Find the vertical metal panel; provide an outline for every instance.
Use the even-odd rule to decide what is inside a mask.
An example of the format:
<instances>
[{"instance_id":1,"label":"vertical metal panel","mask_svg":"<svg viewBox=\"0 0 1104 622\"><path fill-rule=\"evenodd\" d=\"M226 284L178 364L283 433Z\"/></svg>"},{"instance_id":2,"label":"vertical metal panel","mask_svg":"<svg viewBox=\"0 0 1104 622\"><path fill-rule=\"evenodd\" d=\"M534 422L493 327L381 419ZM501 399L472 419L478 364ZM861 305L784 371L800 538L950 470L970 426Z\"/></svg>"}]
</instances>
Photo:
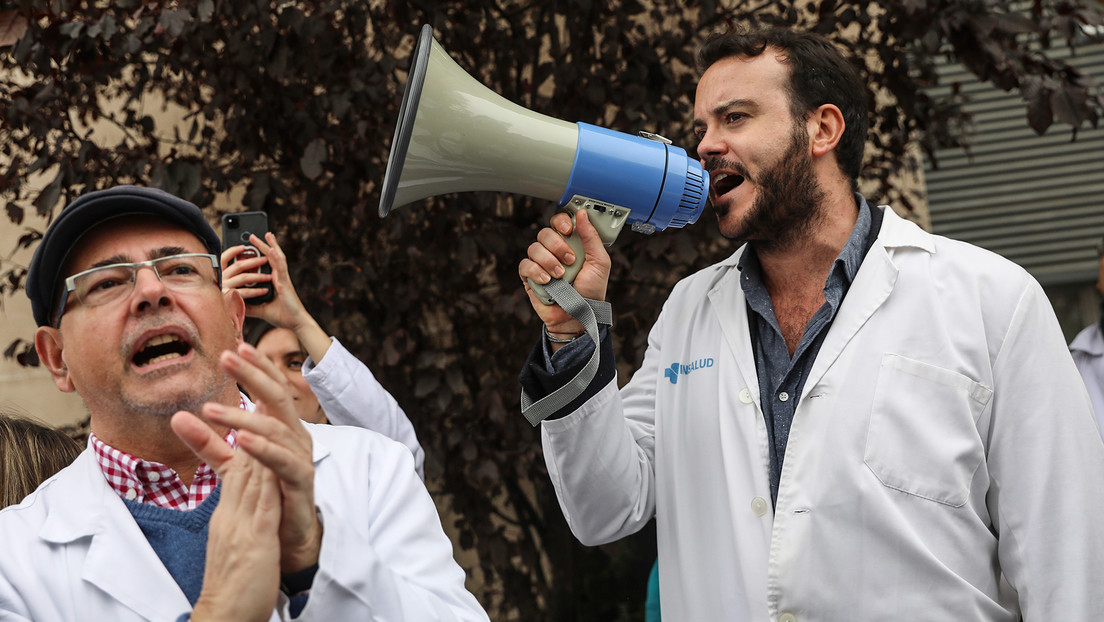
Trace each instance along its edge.
<instances>
[{"instance_id":1,"label":"vertical metal panel","mask_svg":"<svg viewBox=\"0 0 1104 622\"><path fill-rule=\"evenodd\" d=\"M925 162L925 173L933 232L990 249L1027 268L1045 287L1097 281L1097 245L1104 234L1104 128L1082 127L1072 143L1069 126L1056 124L1040 137L1028 127L1025 105L1017 92L1007 93L979 80L957 63L940 67L941 85L958 84L971 101L965 107L973 116L975 130L968 155L960 150L937 151L938 169ZM1052 50L1051 56L1067 60L1104 85L1104 44L1079 47L1073 57L1068 49ZM931 90L934 96L949 92L949 85Z\"/></svg>"}]
</instances>

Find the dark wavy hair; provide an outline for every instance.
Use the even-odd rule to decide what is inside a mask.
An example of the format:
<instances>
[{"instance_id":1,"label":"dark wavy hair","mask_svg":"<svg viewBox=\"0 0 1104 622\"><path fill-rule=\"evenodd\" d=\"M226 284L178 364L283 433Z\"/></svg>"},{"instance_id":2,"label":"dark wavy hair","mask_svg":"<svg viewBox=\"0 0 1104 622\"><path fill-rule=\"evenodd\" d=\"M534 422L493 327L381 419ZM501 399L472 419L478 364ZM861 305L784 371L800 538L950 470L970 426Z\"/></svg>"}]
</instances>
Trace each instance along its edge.
<instances>
[{"instance_id":1,"label":"dark wavy hair","mask_svg":"<svg viewBox=\"0 0 1104 622\"><path fill-rule=\"evenodd\" d=\"M256 347L265 334L277 327L261 319L251 317L247 317L244 322L242 332L244 341L255 347Z\"/></svg>"},{"instance_id":2,"label":"dark wavy hair","mask_svg":"<svg viewBox=\"0 0 1104 622\"><path fill-rule=\"evenodd\" d=\"M780 52L780 60L791 68L788 89L791 112L795 119L806 119L810 113L823 104L834 104L841 110L845 123L845 130L836 149L838 162L842 171L852 182L853 189L857 189L870 122L866 102L866 86L855 66L845 58L837 47L825 37L814 33L777 27L754 31L732 30L713 34L704 42L697 54L697 66L703 72L717 61L734 56L754 58L769 48Z\"/></svg>"}]
</instances>

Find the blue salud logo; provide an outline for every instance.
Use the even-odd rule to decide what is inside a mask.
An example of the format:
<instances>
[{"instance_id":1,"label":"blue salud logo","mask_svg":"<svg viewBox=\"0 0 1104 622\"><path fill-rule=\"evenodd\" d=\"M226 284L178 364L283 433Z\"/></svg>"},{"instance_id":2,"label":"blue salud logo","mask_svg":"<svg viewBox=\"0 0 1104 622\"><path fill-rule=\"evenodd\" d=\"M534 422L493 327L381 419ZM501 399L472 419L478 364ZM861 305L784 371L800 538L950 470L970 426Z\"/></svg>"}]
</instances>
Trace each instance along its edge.
<instances>
[{"instance_id":1,"label":"blue salud logo","mask_svg":"<svg viewBox=\"0 0 1104 622\"><path fill-rule=\"evenodd\" d=\"M672 364L665 370L664 375L672 384L677 384L679 375L687 375L696 370L714 366L714 358L697 359L687 364L682 364L677 362Z\"/></svg>"}]
</instances>

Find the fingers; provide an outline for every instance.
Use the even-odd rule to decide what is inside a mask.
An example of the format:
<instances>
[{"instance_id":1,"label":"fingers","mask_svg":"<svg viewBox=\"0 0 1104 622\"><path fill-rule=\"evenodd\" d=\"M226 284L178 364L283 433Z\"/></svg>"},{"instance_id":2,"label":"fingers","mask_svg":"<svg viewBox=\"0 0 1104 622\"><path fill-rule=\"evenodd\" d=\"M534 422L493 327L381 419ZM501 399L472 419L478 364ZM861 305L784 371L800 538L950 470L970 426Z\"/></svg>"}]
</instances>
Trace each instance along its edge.
<instances>
[{"instance_id":1,"label":"fingers","mask_svg":"<svg viewBox=\"0 0 1104 622\"><path fill-rule=\"evenodd\" d=\"M251 238L265 256L268 257L273 266L274 271L278 271L285 274L287 273L287 259L285 254L280 247L274 234L269 232L265 234L266 243L256 239L255 235Z\"/></svg>"},{"instance_id":2,"label":"fingers","mask_svg":"<svg viewBox=\"0 0 1104 622\"><path fill-rule=\"evenodd\" d=\"M537 241L530 245L527 258L519 266L519 274L523 279L530 278L540 284L547 284L551 278L560 278L564 276L565 270L564 266L573 264L576 259L575 254L562 235L552 228L544 228L538 233ZM561 227L558 231L565 231L567 236L572 231L569 218L565 227Z\"/></svg>"},{"instance_id":3,"label":"fingers","mask_svg":"<svg viewBox=\"0 0 1104 622\"><path fill-rule=\"evenodd\" d=\"M274 473L282 481L294 488L302 488L312 479L311 445L285 425L274 418L227 407L220 404L210 403L204 406L203 414L208 419L221 425L237 429L238 448L245 452Z\"/></svg>"},{"instance_id":4,"label":"fingers","mask_svg":"<svg viewBox=\"0 0 1104 622\"><path fill-rule=\"evenodd\" d=\"M245 250L243 246L237 245L239 246L233 246L223 250L220 256L220 267L224 273L238 255Z\"/></svg>"},{"instance_id":5,"label":"fingers","mask_svg":"<svg viewBox=\"0 0 1104 622\"><path fill-rule=\"evenodd\" d=\"M224 270L224 277L232 276L252 271L257 269L269 262L268 258L263 256L247 258L235 261L227 266Z\"/></svg>"},{"instance_id":6,"label":"fingers","mask_svg":"<svg viewBox=\"0 0 1104 622\"><path fill-rule=\"evenodd\" d=\"M563 266L557 261L554 258L550 260L546 257L541 257L541 262L547 263L552 262L547 269L540 263L530 258L523 259L519 265L519 275L523 281L527 279L531 279L538 284L545 285L554 277L558 278L563 276L564 272ZM535 248L539 243L534 243L529 250L530 257L547 251L543 247Z\"/></svg>"},{"instance_id":7,"label":"fingers","mask_svg":"<svg viewBox=\"0 0 1104 622\"><path fill-rule=\"evenodd\" d=\"M566 236L572 233L574 226L572 216L565 212L559 212L550 217L550 227Z\"/></svg>"},{"instance_id":8,"label":"fingers","mask_svg":"<svg viewBox=\"0 0 1104 622\"><path fill-rule=\"evenodd\" d=\"M249 241L251 245L255 246L261 253L262 255L267 257L272 252L270 245L256 235L251 233ZM265 239L270 241L270 242L275 240L274 235L270 232L268 232Z\"/></svg>"},{"instance_id":9,"label":"fingers","mask_svg":"<svg viewBox=\"0 0 1104 622\"><path fill-rule=\"evenodd\" d=\"M261 354L251 345L245 342L238 344L237 351L224 351L220 356L220 364L248 393L256 402L264 404L266 413L277 417L286 424L295 423L298 419L291 396L285 386L286 381L273 362Z\"/></svg>"},{"instance_id":10,"label":"fingers","mask_svg":"<svg viewBox=\"0 0 1104 622\"><path fill-rule=\"evenodd\" d=\"M278 477L282 506L279 532L280 546L280 565L285 573L299 570L317 562L321 544L321 526L315 511L313 484L314 472L311 436L299 420L284 379L273 363L251 346L243 343L239 345L237 352L223 352L219 363L254 397L258 408L254 414L216 404L205 404L204 412L211 420L238 429L239 449L272 471Z\"/></svg>"},{"instance_id":11,"label":"fingers","mask_svg":"<svg viewBox=\"0 0 1104 622\"><path fill-rule=\"evenodd\" d=\"M226 442L213 431L209 426L194 415L185 411L180 411L171 418L170 425L179 438L199 457L221 475L225 469L225 465L234 457L234 452Z\"/></svg>"},{"instance_id":12,"label":"fingers","mask_svg":"<svg viewBox=\"0 0 1104 622\"><path fill-rule=\"evenodd\" d=\"M246 457L239 457L239 461L234 468L227 468L221 476L223 484L219 505L227 504L225 508L228 512L249 511L280 511L278 482L275 473L264 466L260 461ZM257 507L261 503L266 503L267 507L263 508ZM274 530L278 522L272 526Z\"/></svg>"},{"instance_id":13,"label":"fingers","mask_svg":"<svg viewBox=\"0 0 1104 622\"><path fill-rule=\"evenodd\" d=\"M237 289L244 299L262 295L268 290L255 285L273 281L273 275L255 271L269 262L265 256L236 260L228 264L228 260L236 257L246 248L242 246L237 246L223 252L221 261L223 265L222 288L224 292Z\"/></svg>"},{"instance_id":14,"label":"fingers","mask_svg":"<svg viewBox=\"0 0 1104 622\"><path fill-rule=\"evenodd\" d=\"M280 546L278 531L282 516L279 486L273 473L247 456L239 455L234 465L220 474L222 481L219 502L210 519L203 587L191 615L191 620L268 620L278 599Z\"/></svg>"},{"instance_id":15,"label":"fingers","mask_svg":"<svg viewBox=\"0 0 1104 622\"><path fill-rule=\"evenodd\" d=\"M606 254L605 245L597 230L590 221L590 213L586 210L580 210L576 215L576 226L585 251L588 257L596 257Z\"/></svg>"},{"instance_id":16,"label":"fingers","mask_svg":"<svg viewBox=\"0 0 1104 622\"><path fill-rule=\"evenodd\" d=\"M266 232L264 241L254 234L251 234L250 243L256 247L261 254L262 259L271 266L275 283L285 281L289 278L287 260L286 256L278 244L275 235L271 232Z\"/></svg>"},{"instance_id":17,"label":"fingers","mask_svg":"<svg viewBox=\"0 0 1104 622\"><path fill-rule=\"evenodd\" d=\"M255 235L251 236L250 241L261 252L271 269L271 274L268 279L274 286L275 297L272 302L253 309L254 314L274 325L293 330L298 334L304 326L314 321L300 299L291 280L287 257L278 243L274 234L268 231L263 241Z\"/></svg>"}]
</instances>

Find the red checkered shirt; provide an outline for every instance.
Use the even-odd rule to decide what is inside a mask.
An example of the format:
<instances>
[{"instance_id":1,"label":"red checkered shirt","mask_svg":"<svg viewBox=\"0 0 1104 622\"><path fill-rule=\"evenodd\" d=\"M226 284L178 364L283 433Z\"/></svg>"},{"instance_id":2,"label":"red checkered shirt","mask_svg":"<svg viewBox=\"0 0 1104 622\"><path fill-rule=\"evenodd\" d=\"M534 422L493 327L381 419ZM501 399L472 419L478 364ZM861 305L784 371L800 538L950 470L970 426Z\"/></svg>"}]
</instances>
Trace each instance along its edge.
<instances>
[{"instance_id":1,"label":"red checkered shirt","mask_svg":"<svg viewBox=\"0 0 1104 622\"><path fill-rule=\"evenodd\" d=\"M217 474L204 462L197 469L190 488L186 487L176 472L164 464L140 459L109 446L91 433L89 441L107 481L113 490L123 498L170 509L189 510L198 507L217 486L220 480ZM224 439L233 448L237 448L236 433L231 429ZM243 397L241 401L241 408L252 410L252 404Z\"/></svg>"}]
</instances>

